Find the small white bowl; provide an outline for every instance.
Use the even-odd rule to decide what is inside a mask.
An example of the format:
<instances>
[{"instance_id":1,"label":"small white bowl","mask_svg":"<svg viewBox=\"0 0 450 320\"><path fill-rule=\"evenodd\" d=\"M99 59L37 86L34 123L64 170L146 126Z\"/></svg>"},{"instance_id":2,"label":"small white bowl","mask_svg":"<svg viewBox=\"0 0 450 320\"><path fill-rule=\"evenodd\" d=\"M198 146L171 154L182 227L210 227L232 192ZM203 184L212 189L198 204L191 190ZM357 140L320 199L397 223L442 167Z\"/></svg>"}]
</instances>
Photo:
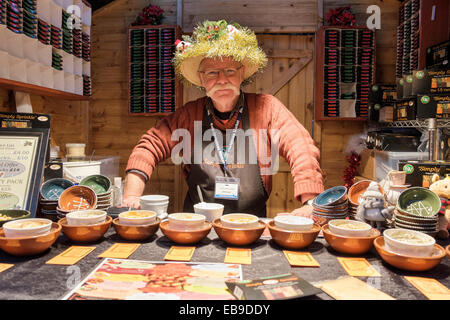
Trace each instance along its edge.
<instances>
[{"instance_id":1,"label":"small white bowl","mask_svg":"<svg viewBox=\"0 0 450 320\"><path fill-rule=\"evenodd\" d=\"M305 217L289 215L279 215L274 218L274 222L275 226L279 228L284 230L295 231L306 231L311 230L314 223L315 222L311 219Z\"/></svg>"},{"instance_id":2,"label":"small white bowl","mask_svg":"<svg viewBox=\"0 0 450 320\"><path fill-rule=\"evenodd\" d=\"M205 216L200 214L192 213L174 213L168 215L168 219L170 228L174 230L182 230L186 231L201 230L204 226L205 220Z\"/></svg>"},{"instance_id":3,"label":"small white bowl","mask_svg":"<svg viewBox=\"0 0 450 320\"><path fill-rule=\"evenodd\" d=\"M3 226L4 233L6 238L12 238L31 237L48 234L50 231L52 225L52 221L48 219L36 218L31 218L29 219L25 219L17 220L5 223Z\"/></svg>"},{"instance_id":4,"label":"small white bowl","mask_svg":"<svg viewBox=\"0 0 450 320\"><path fill-rule=\"evenodd\" d=\"M346 237L369 237L372 227L368 224L360 221L341 219L333 219L328 222L329 229L333 234ZM350 228L354 227L355 229Z\"/></svg>"},{"instance_id":5,"label":"small white bowl","mask_svg":"<svg viewBox=\"0 0 450 320\"><path fill-rule=\"evenodd\" d=\"M128 211L120 213L118 217L119 217L119 223L125 225L145 225L153 223L156 219L157 213L153 211L143 210L130 210L132 211Z\"/></svg>"},{"instance_id":6,"label":"small white bowl","mask_svg":"<svg viewBox=\"0 0 450 320\"><path fill-rule=\"evenodd\" d=\"M140 198L141 204L142 202L149 203L162 203L169 202L169 196L163 195L143 195L145 196L141 196Z\"/></svg>"},{"instance_id":7,"label":"small white bowl","mask_svg":"<svg viewBox=\"0 0 450 320\"><path fill-rule=\"evenodd\" d=\"M223 226L228 228L241 229L249 229L258 227L259 223L259 219L257 216L249 214L241 213L234 213L230 214L227 214L220 217Z\"/></svg>"},{"instance_id":8,"label":"small white bowl","mask_svg":"<svg viewBox=\"0 0 450 320\"><path fill-rule=\"evenodd\" d=\"M397 228L393 229L388 229L383 232L386 247L388 251L399 254L409 256L424 257L428 257L432 254L435 243L435 239L432 237L424 233L412 230ZM407 237L418 240L424 243L414 243L403 238Z\"/></svg>"},{"instance_id":9,"label":"small white bowl","mask_svg":"<svg viewBox=\"0 0 450 320\"><path fill-rule=\"evenodd\" d=\"M207 221L212 222L222 216L224 209L224 205L216 203L211 203L201 202L194 205L194 209L195 213L204 215L205 216Z\"/></svg>"},{"instance_id":10,"label":"small white bowl","mask_svg":"<svg viewBox=\"0 0 450 320\"><path fill-rule=\"evenodd\" d=\"M107 215L106 211L100 210L82 210L78 211L75 211L69 212L66 216L68 226L69 225L75 226L76 225L92 225L101 223L105 221L106 219L106 215Z\"/></svg>"}]
</instances>

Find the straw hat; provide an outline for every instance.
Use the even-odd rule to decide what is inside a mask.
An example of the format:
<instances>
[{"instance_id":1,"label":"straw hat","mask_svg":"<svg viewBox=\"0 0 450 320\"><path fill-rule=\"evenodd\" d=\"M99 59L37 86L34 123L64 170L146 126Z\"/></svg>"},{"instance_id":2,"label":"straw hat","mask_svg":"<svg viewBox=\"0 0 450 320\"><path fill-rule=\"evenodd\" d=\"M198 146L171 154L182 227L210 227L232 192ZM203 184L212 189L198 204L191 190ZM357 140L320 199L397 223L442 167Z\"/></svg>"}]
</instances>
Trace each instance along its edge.
<instances>
[{"instance_id":1,"label":"straw hat","mask_svg":"<svg viewBox=\"0 0 450 320\"><path fill-rule=\"evenodd\" d=\"M183 41L177 39L175 56L173 62L177 75L184 81L200 87L201 82L197 72L201 61L205 58L210 58L231 57L236 61L242 63L245 67L244 83L248 83L250 77L259 72L264 68L267 62L267 58L262 49L258 47L256 36L250 29L241 26L235 23L228 23L224 20L218 21L205 21L197 26L194 30L192 36L183 36Z\"/></svg>"}]
</instances>

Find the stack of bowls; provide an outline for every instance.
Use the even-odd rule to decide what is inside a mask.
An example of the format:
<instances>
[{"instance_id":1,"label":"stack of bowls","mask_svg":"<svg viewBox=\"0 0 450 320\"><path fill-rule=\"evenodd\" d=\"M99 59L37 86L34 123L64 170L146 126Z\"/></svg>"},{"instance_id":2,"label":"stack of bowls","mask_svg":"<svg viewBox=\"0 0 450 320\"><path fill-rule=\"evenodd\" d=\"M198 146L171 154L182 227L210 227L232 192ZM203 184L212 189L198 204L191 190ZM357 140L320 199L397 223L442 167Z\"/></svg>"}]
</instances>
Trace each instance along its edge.
<instances>
[{"instance_id":1,"label":"stack of bowls","mask_svg":"<svg viewBox=\"0 0 450 320\"><path fill-rule=\"evenodd\" d=\"M50 219L54 221L57 219L57 212L58 202L59 198L63 191L72 186L75 185L69 180L61 178L55 178L44 182L41 186L40 191L39 204L40 212L40 216Z\"/></svg>"},{"instance_id":2,"label":"stack of bowls","mask_svg":"<svg viewBox=\"0 0 450 320\"><path fill-rule=\"evenodd\" d=\"M68 188L62 192L58 200L57 214L58 218L64 218L68 213L73 211L88 210L96 209L97 203L97 196L94 190L86 186L77 185Z\"/></svg>"},{"instance_id":3,"label":"stack of bowls","mask_svg":"<svg viewBox=\"0 0 450 320\"><path fill-rule=\"evenodd\" d=\"M325 225L329 221L335 219L343 219L347 217L348 213L348 205L347 188L344 186L339 186L328 189L320 194L314 199L312 204L313 208L313 216L316 222L321 226Z\"/></svg>"},{"instance_id":4,"label":"stack of bowls","mask_svg":"<svg viewBox=\"0 0 450 320\"><path fill-rule=\"evenodd\" d=\"M113 202L113 197L110 178L102 175L91 175L84 178L80 183L80 185L87 186L94 190L97 196L97 205L96 209L101 210L106 210L112 206Z\"/></svg>"},{"instance_id":5,"label":"stack of bowls","mask_svg":"<svg viewBox=\"0 0 450 320\"><path fill-rule=\"evenodd\" d=\"M394 224L396 228L400 228L423 232L431 236L435 236L437 234L438 222L438 215L441 205L439 197L433 192L426 188L418 187L414 187L406 190L401 193L398 200L394 216Z\"/></svg>"},{"instance_id":6,"label":"stack of bowls","mask_svg":"<svg viewBox=\"0 0 450 320\"><path fill-rule=\"evenodd\" d=\"M140 196L140 201L141 209L143 210L147 210L156 212L159 218L163 219L167 217L167 211L169 203L169 197L165 195L145 195L141 197Z\"/></svg>"},{"instance_id":7,"label":"stack of bowls","mask_svg":"<svg viewBox=\"0 0 450 320\"><path fill-rule=\"evenodd\" d=\"M357 212L357 209L360 203L360 198L362 194L364 194L368 187L372 181L368 180L363 180L356 183L351 186L348 192L349 210L349 217L354 220ZM380 192L383 194L383 189L379 185Z\"/></svg>"}]
</instances>

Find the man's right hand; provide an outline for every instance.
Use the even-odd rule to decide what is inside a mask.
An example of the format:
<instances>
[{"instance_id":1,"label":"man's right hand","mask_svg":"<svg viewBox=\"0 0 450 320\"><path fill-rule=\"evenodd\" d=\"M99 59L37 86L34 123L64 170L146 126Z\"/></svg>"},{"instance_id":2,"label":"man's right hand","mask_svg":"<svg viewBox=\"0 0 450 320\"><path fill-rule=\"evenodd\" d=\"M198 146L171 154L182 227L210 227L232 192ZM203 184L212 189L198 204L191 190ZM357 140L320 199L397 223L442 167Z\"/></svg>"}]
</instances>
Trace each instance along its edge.
<instances>
[{"instance_id":1,"label":"man's right hand","mask_svg":"<svg viewBox=\"0 0 450 320\"><path fill-rule=\"evenodd\" d=\"M140 197L136 196L125 196L127 197L123 197L121 207L127 207L131 208L140 209L141 208L140 203Z\"/></svg>"}]
</instances>

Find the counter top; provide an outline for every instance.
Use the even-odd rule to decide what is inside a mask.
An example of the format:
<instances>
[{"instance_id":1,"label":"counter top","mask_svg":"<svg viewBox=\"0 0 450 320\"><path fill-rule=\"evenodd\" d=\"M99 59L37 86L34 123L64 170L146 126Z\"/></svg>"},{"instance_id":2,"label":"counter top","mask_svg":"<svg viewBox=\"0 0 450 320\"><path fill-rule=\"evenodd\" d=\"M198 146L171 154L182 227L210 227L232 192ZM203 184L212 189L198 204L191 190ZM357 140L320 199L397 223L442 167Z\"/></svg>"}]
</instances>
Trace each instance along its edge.
<instances>
[{"instance_id":1,"label":"counter top","mask_svg":"<svg viewBox=\"0 0 450 320\"><path fill-rule=\"evenodd\" d=\"M14 257L0 250L0 263L12 263L13 267L0 273L0 299L51 300L60 299L64 296L79 282L89 275L94 268L104 259L96 257L116 242L125 243L130 242L119 238L112 226L102 239L96 243L84 244L78 244L71 242L63 233L50 249L40 255L31 257ZM318 237L314 243L302 251L309 251L319 263L321 267L291 267L284 255L281 248L272 239L262 238L245 248L252 248L252 265L242 265L243 279L252 279L267 276L282 274L291 272L310 282L335 279L347 275L336 258L348 256L334 251L326 242L324 238ZM365 257L383 277L369 279L369 285L371 280L377 281L376 286L382 291L397 299L420 300L427 300L424 296L402 276L416 276L434 278L447 287L450 288L450 259L446 256L439 265L433 269L425 272L410 272L397 269L383 262L374 248L366 254L359 257ZM212 229L207 237L195 245L196 249L192 258L191 262L208 262L223 263L227 246ZM141 243L143 244L128 258L133 260L163 261L164 257L171 246L176 244L166 238L159 229L156 234ZM84 245L93 246L97 248L73 266L49 265L44 263L73 245ZM323 293L307 299L332 299L327 294ZM437 242L443 246L449 245L450 240ZM369 278L359 277L365 282Z\"/></svg>"}]
</instances>

